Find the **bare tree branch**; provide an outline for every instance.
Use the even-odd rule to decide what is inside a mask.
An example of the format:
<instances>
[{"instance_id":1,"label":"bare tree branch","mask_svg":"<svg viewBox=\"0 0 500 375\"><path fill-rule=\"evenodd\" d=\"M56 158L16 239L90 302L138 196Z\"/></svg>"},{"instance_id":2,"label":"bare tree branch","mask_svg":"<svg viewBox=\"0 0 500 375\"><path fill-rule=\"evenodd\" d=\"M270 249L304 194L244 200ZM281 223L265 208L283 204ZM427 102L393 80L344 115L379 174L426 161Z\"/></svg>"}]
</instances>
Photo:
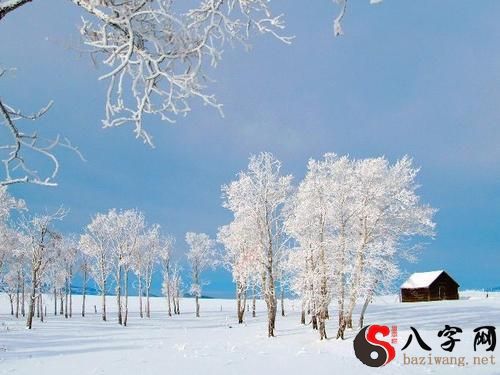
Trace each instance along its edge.
<instances>
[{"instance_id":1,"label":"bare tree branch","mask_svg":"<svg viewBox=\"0 0 500 375\"><path fill-rule=\"evenodd\" d=\"M0 20L1 20L9 13L28 3L32 1L33 0L2 0L4 1L0 1Z\"/></svg>"},{"instance_id":2,"label":"bare tree branch","mask_svg":"<svg viewBox=\"0 0 500 375\"><path fill-rule=\"evenodd\" d=\"M176 116L185 115L191 111L190 104L192 98L201 99L202 103L215 108L222 114L222 107L213 94L206 93L207 85L211 81L204 70L216 67L221 58L226 42L238 42L246 46L252 32L269 33L286 43L290 43L291 38L282 36L277 33L285 27L281 16L272 16L267 0L202 0L197 8L189 9L183 13L175 9L180 7L174 0L128 0L117 4L105 1L71 0L77 5L83 8L98 20L93 22L84 19L80 30L85 44L94 48L94 53L103 55L102 62L111 69L98 79L108 81L104 127L116 127L131 123L135 125L135 135L152 146L151 136L143 127L144 117L151 115L168 122L175 122Z\"/></svg>"},{"instance_id":3,"label":"bare tree branch","mask_svg":"<svg viewBox=\"0 0 500 375\"><path fill-rule=\"evenodd\" d=\"M334 35L337 36L342 36L343 34L342 25L341 25L343 18L344 18L347 6L347 0L333 0L338 4L340 4L341 8L340 12L336 18L334 20Z\"/></svg>"},{"instance_id":4,"label":"bare tree branch","mask_svg":"<svg viewBox=\"0 0 500 375\"><path fill-rule=\"evenodd\" d=\"M33 114L25 114L7 104L0 97L0 121L5 127L9 136L10 140L4 144L0 144L0 154L2 155L3 175L0 175L0 186L5 186L20 183L29 183L47 186L56 186L55 178L59 170L59 162L54 153L56 147L62 147L74 151L83 161L84 159L76 146L75 148L67 138L62 139L58 134L54 139L44 139L38 136L37 132L28 133L24 132L19 126L18 122L24 120L35 121L45 115L52 105L52 101L42 108L37 112ZM35 168L31 167L28 161L30 155L37 155L46 160L52 165L48 172L42 173L38 172ZM0 78L4 75L6 70L0 68Z\"/></svg>"}]
</instances>

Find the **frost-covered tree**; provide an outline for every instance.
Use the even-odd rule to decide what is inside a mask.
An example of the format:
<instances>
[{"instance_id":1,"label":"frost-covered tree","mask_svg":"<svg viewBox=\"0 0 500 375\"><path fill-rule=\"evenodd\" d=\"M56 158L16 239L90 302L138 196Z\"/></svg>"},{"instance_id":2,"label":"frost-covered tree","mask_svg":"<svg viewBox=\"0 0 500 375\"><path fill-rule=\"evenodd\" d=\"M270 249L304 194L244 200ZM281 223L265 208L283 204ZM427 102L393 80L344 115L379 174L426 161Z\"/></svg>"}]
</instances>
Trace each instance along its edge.
<instances>
[{"instance_id":1,"label":"frost-covered tree","mask_svg":"<svg viewBox=\"0 0 500 375\"><path fill-rule=\"evenodd\" d=\"M10 224L10 216L13 211L19 212L26 210L26 205L24 201L13 197L9 192L7 187L0 182L0 288L3 281L8 280L8 284L12 287L12 282L16 282L15 291L16 305L15 314L17 318L19 316L20 294L22 295L22 303L21 310L24 317L24 298L25 282L27 263L26 259L28 254L22 234Z\"/></svg>"},{"instance_id":2,"label":"frost-covered tree","mask_svg":"<svg viewBox=\"0 0 500 375\"><path fill-rule=\"evenodd\" d=\"M10 213L14 210L18 211L26 209L26 205L24 201L19 199L14 198L8 191L6 186L0 186L0 222L5 224L9 218Z\"/></svg>"},{"instance_id":3,"label":"frost-covered tree","mask_svg":"<svg viewBox=\"0 0 500 375\"><path fill-rule=\"evenodd\" d=\"M45 283L52 291L54 303L54 315L60 314L60 315L64 314L64 308L65 304L64 297L66 294L65 290L66 286L66 277L67 279L66 266L64 256L64 246L60 245L62 241L57 241L57 245L54 249L52 259L49 263L45 275ZM58 298L60 305L59 304L60 309L58 311Z\"/></svg>"},{"instance_id":4,"label":"frost-covered tree","mask_svg":"<svg viewBox=\"0 0 500 375\"><path fill-rule=\"evenodd\" d=\"M170 277L171 282L170 282L172 294L172 299L174 314L179 315L180 313L180 300L182 296L183 284L181 273L182 269L178 263L173 263L171 268Z\"/></svg>"},{"instance_id":5,"label":"frost-covered tree","mask_svg":"<svg viewBox=\"0 0 500 375\"><path fill-rule=\"evenodd\" d=\"M182 287L181 268L177 262L170 261L168 267L168 273L163 272L162 291L163 295L167 297L167 300L169 315L170 317L172 313L176 315L180 314L180 299L182 295Z\"/></svg>"},{"instance_id":6,"label":"frost-covered tree","mask_svg":"<svg viewBox=\"0 0 500 375\"><path fill-rule=\"evenodd\" d=\"M172 256L173 248L175 243L175 239L172 235L161 236L158 252L158 256L161 264L163 278L162 287L163 294L166 296L167 302L167 307L168 315L171 316L172 314L172 301L173 293L171 280L172 260Z\"/></svg>"},{"instance_id":7,"label":"frost-covered tree","mask_svg":"<svg viewBox=\"0 0 500 375\"><path fill-rule=\"evenodd\" d=\"M53 296L54 308L54 315L60 314L68 318L72 317L72 281L74 276L75 266L79 249L77 238L73 235L61 235L59 240L56 243L51 255L51 259L47 265L44 275L44 280L43 285L47 292L51 292ZM59 299L59 311L57 307L58 297Z\"/></svg>"},{"instance_id":8,"label":"frost-covered tree","mask_svg":"<svg viewBox=\"0 0 500 375\"><path fill-rule=\"evenodd\" d=\"M333 296L338 299L339 325L337 336L343 338L345 329L352 326L352 315L357 299L362 298L365 302L360 323L375 289L388 285L399 273L397 265L399 257L404 255L405 241L416 237L432 236L434 231L433 215L434 209L420 203L415 180L418 169L413 167L411 159L405 157L392 165L384 158L377 158L356 160L327 153L322 161L309 161L307 174L294 197L286 229L299 244L290 259L291 268L296 272L293 283L294 288L308 304L313 320L318 319L320 338L326 338L325 320L328 316L328 305Z\"/></svg>"},{"instance_id":9,"label":"frost-covered tree","mask_svg":"<svg viewBox=\"0 0 500 375\"><path fill-rule=\"evenodd\" d=\"M150 295L155 267L158 263L159 259L159 253L164 244L163 244L160 232L160 226L156 224L148 228L139 239L139 245L138 247L141 259L141 265L142 269L141 274L144 285L144 289L146 293L145 313L147 318L151 318Z\"/></svg>"},{"instance_id":10,"label":"frost-covered tree","mask_svg":"<svg viewBox=\"0 0 500 375\"><path fill-rule=\"evenodd\" d=\"M101 293L102 307L102 320L106 321L107 317L106 312L106 296L109 277L113 269L113 253L107 226L107 217L103 214L96 214L92 219L91 223L86 226L85 232L80 238L80 246L81 250L91 261L91 269L90 273L94 281Z\"/></svg>"},{"instance_id":11,"label":"frost-covered tree","mask_svg":"<svg viewBox=\"0 0 500 375\"><path fill-rule=\"evenodd\" d=\"M16 293L17 287L17 276L13 269L9 269L9 271L5 274L0 282L0 290L7 295L9 300L10 306L10 315L14 316L14 301Z\"/></svg>"},{"instance_id":12,"label":"frost-covered tree","mask_svg":"<svg viewBox=\"0 0 500 375\"><path fill-rule=\"evenodd\" d=\"M260 275L260 265L257 252L253 249L259 245L255 242L256 237L250 231L251 226L245 224L243 217L240 217L229 224L220 228L217 236L220 243L224 245L225 251L222 261L223 265L232 273L233 281L236 287L237 315L239 325L243 323L248 290L257 283Z\"/></svg>"},{"instance_id":13,"label":"frost-covered tree","mask_svg":"<svg viewBox=\"0 0 500 375\"><path fill-rule=\"evenodd\" d=\"M30 255L30 270L31 282L28 313L26 325L28 329L32 329L32 323L35 312L35 306L39 291L42 285L42 278L45 271L52 258L55 249L61 239L61 235L52 228L55 221L60 220L66 215L66 211L61 208L52 214L38 215L28 218L23 219L20 226L25 235L24 238L29 242L25 245L29 247Z\"/></svg>"},{"instance_id":14,"label":"frost-covered tree","mask_svg":"<svg viewBox=\"0 0 500 375\"><path fill-rule=\"evenodd\" d=\"M377 279L373 275L380 274L380 269L392 270L396 262L395 251L398 246L403 246L403 241L416 237L433 237L435 225L432 220L435 210L427 205L420 204L420 199L416 192L418 186L415 181L418 169L413 167L411 158L405 157L392 165L384 158L365 159L356 162L356 179L358 183L356 191L356 214L353 223L353 240L350 254L353 258L353 266L349 275L350 285L350 296L348 302L345 306L344 317L339 328L339 334L343 338L343 329L347 326L352 326L352 315L357 299L371 292L375 286ZM384 275L397 275L396 271ZM379 262L384 262L385 267L380 267Z\"/></svg>"},{"instance_id":15,"label":"frost-covered tree","mask_svg":"<svg viewBox=\"0 0 500 375\"><path fill-rule=\"evenodd\" d=\"M303 298L302 315L302 322L305 322L305 308L311 313L311 320L314 328L319 330L320 338L327 338L325 322L328 317L328 308L335 288L337 293L342 294L343 283L342 274L347 267L343 248L346 244L346 220L351 216L350 207L351 200L348 195L353 187L350 161L346 157L341 158L328 154L323 161L310 160L308 164L308 170L304 179L300 184L290 206L290 211L286 224L287 231L299 244L288 261L294 276L293 289Z\"/></svg>"},{"instance_id":16,"label":"frost-covered tree","mask_svg":"<svg viewBox=\"0 0 500 375\"><path fill-rule=\"evenodd\" d=\"M271 153L263 153L251 156L247 171L239 173L237 180L222 188L224 199L223 206L233 212L235 220L241 220L255 239L256 245L252 247L259 264L259 269L261 280L261 289L267 307L268 317L268 336L274 336L275 322L277 309L276 288L277 269L282 266L279 261L282 257L282 253L286 247L283 224L284 218L284 206L290 193L292 176L281 176L281 164Z\"/></svg>"},{"instance_id":17,"label":"frost-covered tree","mask_svg":"<svg viewBox=\"0 0 500 375\"><path fill-rule=\"evenodd\" d=\"M133 265L134 253L139 248L140 237L145 229L145 221L144 214L135 210L117 211L113 209L107 213L106 223L108 230L109 242L113 256L113 274L114 278L117 304L118 323L126 325L128 316L128 284L129 272ZM122 290L125 294L125 300L123 305L122 298Z\"/></svg>"},{"instance_id":18,"label":"frost-covered tree","mask_svg":"<svg viewBox=\"0 0 500 375\"><path fill-rule=\"evenodd\" d=\"M26 265L25 248L22 241L21 234L3 222L0 225L0 291L6 294L9 298L10 308L11 314L18 318L19 316L20 292L24 288L24 270ZM21 289L21 283L23 286ZM16 306L14 310L14 305Z\"/></svg>"},{"instance_id":19,"label":"frost-covered tree","mask_svg":"<svg viewBox=\"0 0 500 375\"><path fill-rule=\"evenodd\" d=\"M78 242L77 237L71 234L63 237L62 242L61 240L62 254L61 252L64 276L64 280L65 302L64 314L66 318L71 318L73 313L72 294L72 283L79 249L78 248Z\"/></svg>"},{"instance_id":20,"label":"frost-covered tree","mask_svg":"<svg viewBox=\"0 0 500 375\"><path fill-rule=\"evenodd\" d=\"M201 233L187 232L185 238L187 245L188 243L189 249L187 255L191 270L191 280L190 293L195 297L196 309L196 317L200 317L200 310L199 299L202 295L202 286L201 273L208 268L215 266L217 262L215 248L215 241L211 239L207 234Z\"/></svg>"},{"instance_id":21,"label":"frost-covered tree","mask_svg":"<svg viewBox=\"0 0 500 375\"><path fill-rule=\"evenodd\" d=\"M2 239L2 243L8 246L9 249L6 268L11 275L11 282L15 281L15 317L19 318L20 315L25 316L25 289L27 270L29 255L28 248L24 245L28 242L23 237L22 233L11 228L10 227L5 239ZM2 273L0 268L0 285L2 281Z\"/></svg>"},{"instance_id":22,"label":"frost-covered tree","mask_svg":"<svg viewBox=\"0 0 500 375\"><path fill-rule=\"evenodd\" d=\"M81 243L82 250L88 256L94 259L92 274L101 291L103 300L103 317L105 321L105 302L106 282L110 272L114 278L117 306L117 320L119 324L126 324L128 316L128 279L130 270L133 266L136 251L139 245L139 238L145 229L145 221L143 213L133 210L119 211L112 209L105 214L99 214L95 216L92 222L87 228L87 233L82 236ZM122 294L123 289L125 294L125 305L123 307Z\"/></svg>"},{"instance_id":23,"label":"frost-covered tree","mask_svg":"<svg viewBox=\"0 0 500 375\"><path fill-rule=\"evenodd\" d=\"M86 310L86 303L87 291L88 283L92 268L91 261L90 257L85 253L82 250L79 243L78 247L79 251L78 252L78 257L77 262L79 270L81 275L82 287L82 299L81 316L85 318Z\"/></svg>"}]
</instances>

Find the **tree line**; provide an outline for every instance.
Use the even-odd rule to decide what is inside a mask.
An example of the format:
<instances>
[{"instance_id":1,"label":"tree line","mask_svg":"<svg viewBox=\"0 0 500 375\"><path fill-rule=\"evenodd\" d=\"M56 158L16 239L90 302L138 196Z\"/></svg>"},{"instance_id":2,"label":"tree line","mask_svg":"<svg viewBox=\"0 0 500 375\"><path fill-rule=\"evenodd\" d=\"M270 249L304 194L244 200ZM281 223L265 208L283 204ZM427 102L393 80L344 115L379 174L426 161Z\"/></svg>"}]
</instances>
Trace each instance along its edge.
<instances>
[{"instance_id":1,"label":"tree line","mask_svg":"<svg viewBox=\"0 0 500 375\"><path fill-rule=\"evenodd\" d=\"M225 247L224 264L232 273L236 288L239 323L243 322L248 291L255 296L257 290L266 303L268 318L268 336L274 336L277 311L277 285L280 289L283 302L283 285L287 287L302 300L301 324L306 324L306 315L322 340L327 338L326 322L330 317L329 307L334 300L337 304L338 320L337 338L344 338L345 329L353 327L353 310L358 300L364 300L360 321L361 327L366 309L374 293L387 290L400 272L398 262L403 259L413 260L419 247L418 238L434 236L435 225L432 220L435 210L429 206L421 203L416 191L418 187L415 181L419 169L414 167L410 158L405 157L393 164L383 157L358 160L329 153L320 160L310 159L305 177L296 187L292 186L292 176L282 174L280 161L268 152L250 157L247 170L240 172L236 180L223 187L223 206L233 212L233 221L219 229L218 239Z\"/></svg>"},{"instance_id":2,"label":"tree line","mask_svg":"<svg viewBox=\"0 0 500 375\"><path fill-rule=\"evenodd\" d=\"M200 299L204 282L201 275L205 269L222 266L231 272L235 286L237 321L243 324L248 307L247 298L252 298L252 317L255 313L256 298L264 299L267 311L267 332L270 337L275 335L278 301L281 300L281 314L285 316L284 297L286 290L301 299L301 324L310 324L322 339L327 338L326 323L330 318L332 304L336 306L338 323L337 338L344 338L345 329L354 327L353 312L357 302L363 302L358 326L363 326L365 313L374 294L390 290L392 283L401 274L398 265L401 260L413 260L420 247L420 239L435 236L434 208L421 203L417 191L416 177L418 173L410 158L405 157L392 164L385 157L358 159L328 153L321 160L309 159L305 176L295 187L291 175L283 174L281 162L268 152L250 156L248 168L238 174L236 180L222 186L222 206L233 213L232 222L218 228L216 239L204 233L187 232L185 237L190 275L189 294L194 297L196 317L200 316ZM130 279L136 280L140 317L151 317L150 297L154 273L160 271L168 315L179 314L183 287L180 263L172 257L176 238L163 232L159 224L147 224L144 213L137 210L112 210L96 214L80 235L64 235L54 228L68 213L62 208L51 214L27 216L25 203L10 196L6 187L0 187L0 227L2 240L0 250L0 285L11 301L11 315L26 316L26 326L31 329L34 315L43 320L47 313L44 296L53 295L54 313L70 318L73 314L72 293L74 276L79 272L82 285L81 315L85 316L85 307L88 284L92 279L100 293L102 321L108 320L106 296L113 286L117 305L117 322L125 327L128 323ZM8 218L11 211L21 212L15 224Z\"/></svg>"}]
</instances>

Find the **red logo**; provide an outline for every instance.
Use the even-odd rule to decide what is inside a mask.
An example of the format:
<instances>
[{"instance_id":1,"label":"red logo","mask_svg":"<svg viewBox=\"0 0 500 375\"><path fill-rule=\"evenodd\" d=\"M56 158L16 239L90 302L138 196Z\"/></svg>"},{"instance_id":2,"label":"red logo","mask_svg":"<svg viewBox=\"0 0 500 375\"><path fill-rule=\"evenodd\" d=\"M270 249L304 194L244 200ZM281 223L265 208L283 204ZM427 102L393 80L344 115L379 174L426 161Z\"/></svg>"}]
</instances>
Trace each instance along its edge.
<instances>
[{"instance_id":1,"label":"red logo","mask_svg":"<svg viewBox=\"0 0 500 375\"><path fill-rule=\"evenodd\" d=\"M386 337L391 341L390 334L391 332L389 326L377 325L369 325L360 330L360 331L355 338L353 344L356 357L367 366L374 367L380 367L385 365L395 358L395 348L391 345L389 341L381 340L381 338Z\"/></svg>"}]
</instances>

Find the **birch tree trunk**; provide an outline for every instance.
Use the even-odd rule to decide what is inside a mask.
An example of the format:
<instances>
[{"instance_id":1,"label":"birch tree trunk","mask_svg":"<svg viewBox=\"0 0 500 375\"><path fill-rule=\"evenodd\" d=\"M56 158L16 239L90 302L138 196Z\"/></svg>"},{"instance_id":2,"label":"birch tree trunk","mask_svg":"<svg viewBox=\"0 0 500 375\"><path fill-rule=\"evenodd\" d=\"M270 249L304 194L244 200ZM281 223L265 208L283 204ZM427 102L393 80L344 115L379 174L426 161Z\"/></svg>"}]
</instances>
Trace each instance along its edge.
<instances>
[{"instance_id":1,"label":"birch tree trunk","mask_svg":"<svg viewBox=\"0 0 500 375\"><path fill-rule=\"evenodd\" d=\"M349 304L344 322L348 328L353 328L352 321L352 317L353 313L359 293L361 278L363 270L363 253L364 247L366 242L364 242L357 256L354 281L351 289L351 294Z\"/></svg>"},{"instance_id":2,"label":"birch tree trunk","mask_svg":"<svg viewBox=\"0 0 500 375\"><path fill-rule=\"evenodd\" d=\"M326 316L326 309L324 308L322 308L319 315L319 326L320 340L327 339L326 328L326 324L325 322L327 317Z\"/></svg>"},{"instance_id":3,"label":"birch tree trunk","mask_svg":"<svg viewBox=\"0 0 500 375\"><path fill-rule=\"evenodd\" d=\"M195 267L194 272L194 276L195 284L198 288L195 293L196 313L196 317L200 317L199 295L201 290L201 289L199 277L199 272L197 267Z\"/></svg>"},{"instance_id":4,"label":"birch tree trunk","mask_svg":"<svg viewBox=\"0 0 500 375\"><path fill-rule=\"evenodd\" d=\"M143 318L143 304L142 297L143 293L142 284L142 278L140 274L138 276L138 284L139 302L139 307L140 317Z\"/></svg>"},{"instance_id":5,"label":"birch tree trunk","mask_svg":"<svg viewBox=\"0 0 500 375\"><path fill-rule=\"evenodd\" d=\"M106 283L104 280L101 293L102 305L102 320L105 321L107 320L106 315Z\"/></svg>"},{"instance_id":6,"label":"birch tree trunk","mask_svg":"<svg viewBox=\"0 0 500 375\"><path fill-rule=\"evenodd\" d=\"M237 296L237 308L238 324L242 324L244 320L244 316L246 305L246 294L241 290L243 289L239 282L238 284L237 282L236 292ZM243 295L243 301L242 298L242 293Z\"/></svg>"},{"instance_id":7,"label":"birch tree trunk","mask_svg":"<svg viewBox=\"0 0 500 375\"><path fill-rule=\"evenodd\" d=\"M125 270L124 286L125 288L125 306L123 326L127 326L128 316L128 275L129 271L127 270Z\"/></svg>"},{"instance_id":8,"label":"birch tree trunk","mask_svg":"<svg viewBox=\"0 0 500 375\"><path fill-rule=\"evenodd\" d=\"M318 328L317 317L316 313L312 313L311 319L312 323L312 328L313 330L317 330Z\"/></svg>"},{"instance_id":9,"label":"birch tree trunk","mask_svg":"<svg viewBox=\"0 0 500 375\"><path fill-rule=\"evenodd\" d=\"M367 295L360 314L359 327L360 329L363 328L364 324L364 318L367 308L373 297L373 295L377 282L376 280L374 283L374 286L371 288L370 289Z\"/></svg>"},{"instance_id":10,"label":"birch tree trunk","mask_svg":"<svg viewBox=\"0 0 500 375\"><path fill-rule=\"evenodd\" d=\"M344 332L347 327L352 327L352 316L358 295L360 284L361 277L363 269L363 253L368 240L368 236L366 224L366 217L361 220L363 220L363 232L361 233L362 239L359 247L356 253L355 263L353 273L353 280L351 284L351 289L349 303L346 310L342 314L339 324L339 330L338 328L337 338L341 338L344 339Z\"/></svg>"},{"instance_id":11,"label":"birch tree trunk","mask_svg":"<svg viewBox=\"0 0 500 375\"><path fill-rule=\"evenodd\" d=\"M10 312L11 316L14 316L14 294L10 293L8 293L8 296L10 304Z\"/></svg>"},{"instance_id":12,"label":"birch tree trunk","mask_svg":"<svg viewBox=\"0 0 500 375\"><path fill-rule=\"evenodd\" d=\"M265 297L266 297L266 303L268 314L268 337L274 337L275 324L277 309L277 302L275 288L274 279L272 271L272 262L271 265L267 267L267 272L266 279L267 281Z\"/></svg>"},{"instance_id":13,"label":"birch tree trunk","mask_svg":"<svg viewBox=\"0 0 500 375\"><path fill-rule=\"evenodd\" d=\"M37 294L36 301L36 317L39 318L40 318L40 308L39 301L39 297Z\"/></svg>"},{"instance_id":14,"label":"birch tree trunk","mask_svg":"<svg viewBox=\"0 0 500 375\"><path fill-rule=\"evenodd\" d=\"M176 294L177 310L177 315L180 315L180 288L177 288Z\"/></svg>"},{"instance_id":15,"label":"birch tree trunk","mask_svg":"<svg viewBox=\"0 0 500 375\"><path fill-rule=\"evenodd\" d=\"M54 316L57 316L57 290L55 286L53 289L54 305Z\"/></svg>"},{"instance_id":16,"label":"birch tree trunk","mask_svg":"<svg viewBox=\"0 0 500 375\"><path fill-rule=\"evenodd\" d=\"M239 284L240 283L236 282L236 294L237 310L237 314L238 322L239 324L243 323L241 312L241 298L239 290Z\"/></svg>"},{"instance_id":17,"label":"birch tree trunk","mask_svg":"<svg viewBox=\"0 0 500 375\"><path fill-rule=\"evenodd\" d=\"M281 309L281 316L284 317L285 317L284 300L284 289L282 285L281 287L281 293L280 297Z\"/></svg>"},{"instance_id":18,"label":"birch tree trunk","mask_svg":"<svg viewBox=\"0 0 500 375\"><path fill-rule=\"evenodd\" d=\"M256 288L254 284L253 288L252 305L252 317L256 317Z\"/></svg>"},{"instance_id":19,"label":"birch tree trunk","mask_svg":"<svg viewBox=\"0 0 500 375\"><path fill-rule=\"evenodd\" d=\"M170 278L168 270L167 271L167 278L166 276L167 282L167 298L168 316L170 317L172 316L171 307L171 297L170 282Z\"/></svg>"},{"instance_id":20,"label":"birch tree trunk","mask_svg":"<svg viewBox=\"0 0 500 375\"><path fill-rule=\"evenodd\" d=\"M244 314L246 310L244 309L246 309L247 297L246 288L245 290L244 295L243 306L242 317L242 321L243 323Z\"/></svg>"},{"instance_id":21,"label":"birch tree trunk","mask_svg":"<svg viewBox=\"0 0 500 375\"><path fill-rule=\"evenodd\" d=\"M343 323L344 310L345 298L345 282L344 278L345 262L345 249L346 245L345 234L345 224L343 223L340 229L340 245L339 249L340 251L340 255L338 267L337 271L338 277L338 288L339 292L338 303L338 324L340 328ZM339 337L340 330L337 335L337 340L340 336Z\"/></svg>"},{"instance_id":22,"label":"birch tree trunk","mask_svg":"<svg viewBox=\"0 0 500 375\"><path fill-rule=\"evenodd\" d=\"M30 294L29 305L28 315L27 319L26 326L28 329L32 329L32 325L35 307L36 292L37 280L38 275L37 274L37 270L35 266L32 272L32 282Z\"/></svg>"},{"instance_id":23,"label":"birch tree trunk","mask_svg":"<svg viewBox=\"0 0 500 375\"><path fill-rule=\"evenodd\" d=\"M121 294L121 282L122 266L119 266L118 269L116 276L116 294L117 306L118 310L117 312L118 324L121 325L123 324L122 319L122 315Z\"/></svg>"},{"instance_id":24,"label":"birch tree trunk","mask_svg":"<svg viewBox=\"0 0 500 375\"><path fill-rule=\"evenodd\" d=\"M65 283L65 289L64 287L65 294L64 292L65 302L64 315L67 320L68 316L68 308L69 292L68 288L69 282L67 277L66 276Z\"/></svg>"},{"instance_id":25,"label":"birch tree trunk","mask_svg":"<svg viewBox=\"0 0 500 375\"><path fill-rule=\"evenodd\" d=\"M18 270L17 276L16 295L16 309L15 314L16 318L19 318L20 292L20 284L21 280L20 273Z\"/></svg>"},{"instance_id":26,"label":"birch tree trunk","mask_svg":"<svg viewBox=\"0 0 500 375\"><path fill-rule=\"evenodd\" d=\"M40 292L38 300L40 313L40 320L43 324L44 320L43 302L43 294L40 290Z\"/></svg>"},{"instance_id":27,"label":"birch tree trunk","mask_svg":"<svg viewBox=\"0 0 500 375\"><path fill-rule=\"evenodd\" d=\"M21 313L24 318L25 316L25 287L24 276L22 279L21 302Z\"/></svg>"},{"instance_id":28,"label":"birch tree trunk","mask_svg":"<svg viewBox=\"0 0 500 375\"><path fill-rule=\"evenodd\" d=\"M85 317L86 302L86 298L87 280L88 276L86 268L83 273L83 277L82 294L82 308L81 313L82 317Z\"/></svg>"},{"instance_id":29,"label":"birch tree trunk","mask_svg":"<svg viewBox=\"0 0 500 375\"><path fill-rule=\"evenodd\" d=\"M69 284L69 317L72 318L72 275L72 269L70 266Z\"/></svg>"},{"instance_id":30,"label":"birch tree trunk","mask_svg":"<svg viewBox=\"0 0 500 375\"><path fill-rule=\"evenodd\" d=\"M59 315L63 315L64 313L64 299L63 290L62 287L59 291L60 303L60 308Z\"/></svg>"},{"instance_id":31,"label":"birch tree trunk","mask_svg":"<svg viewBox=\"0 0 500 375\"><path fill-rule=\"evenodd\" d=\"M151 317L150 312L150 285L148 285L146 289L146 317L149 318Z\"/></svg>"}]
</instances>

